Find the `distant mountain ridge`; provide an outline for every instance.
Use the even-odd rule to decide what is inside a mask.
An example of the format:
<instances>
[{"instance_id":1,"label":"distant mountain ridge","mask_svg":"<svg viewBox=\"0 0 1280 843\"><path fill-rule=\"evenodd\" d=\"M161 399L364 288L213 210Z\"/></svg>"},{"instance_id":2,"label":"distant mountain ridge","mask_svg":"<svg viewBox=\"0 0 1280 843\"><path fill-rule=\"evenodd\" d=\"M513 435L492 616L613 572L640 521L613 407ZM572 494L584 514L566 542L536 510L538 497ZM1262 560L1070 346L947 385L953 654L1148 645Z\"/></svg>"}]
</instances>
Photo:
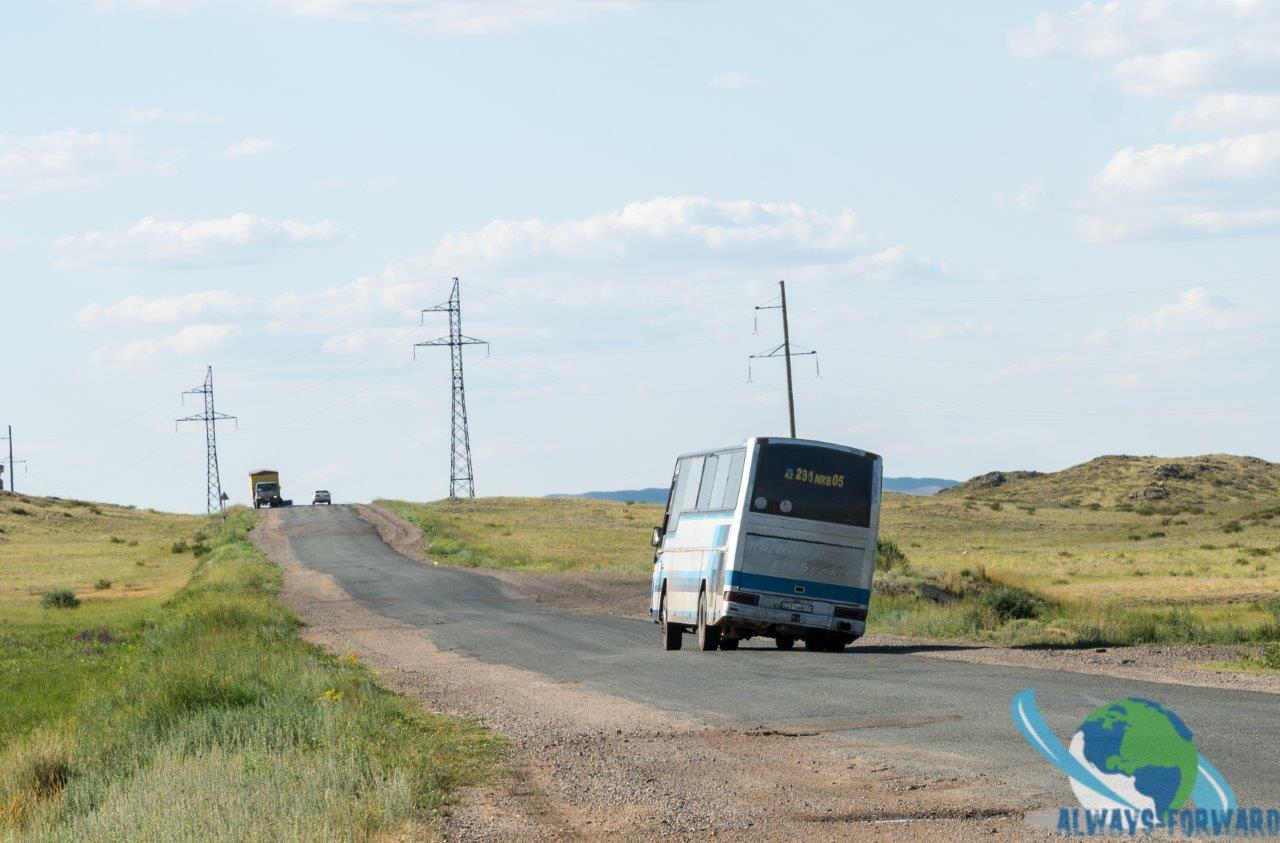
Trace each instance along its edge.
<instances>
[{"instance_id":1,"label":"distant mountain ridge","mask_svg":"<svg viewBox=\"0 0 1280 843\"><path fill-rule=\"evenodd\" d=\"M668 492L667 487L652 487L642 489L607 491L591 491L578 494L553 494L545 496L552 499L571 498L583 498L599 500L630 501L641 503L665 504ZM883 483L884 490L914 495L931 496L942 490L957 485L959 481L941 478L921 477L903 477L895 478L885 477Z\"/></svg>"},{"instance_id":2,"label":"distant mountain ridge","mask_svg":"<svg viewBox=\"0 0 1280 843\"><path fill-rule=\"evenodd\" d=\"M929 477L884 477L883 482L883 490L915 495L931 496L941 491L958 485L959 481L949 479Z\"/></svg>"}]
</instances>

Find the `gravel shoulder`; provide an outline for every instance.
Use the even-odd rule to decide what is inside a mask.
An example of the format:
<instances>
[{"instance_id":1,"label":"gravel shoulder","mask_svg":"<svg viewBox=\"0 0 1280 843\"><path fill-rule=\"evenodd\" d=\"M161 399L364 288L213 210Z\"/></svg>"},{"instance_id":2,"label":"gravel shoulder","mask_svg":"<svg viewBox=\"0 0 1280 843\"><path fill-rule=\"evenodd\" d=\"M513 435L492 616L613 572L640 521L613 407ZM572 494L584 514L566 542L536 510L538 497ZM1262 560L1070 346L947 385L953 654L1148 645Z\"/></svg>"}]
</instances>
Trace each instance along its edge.
<instances>
[{"instance_id":1,"label":"gravel shoulder","mask_svg":"<svg viewBox=\"0 0 1280 843\"><path fill-rule=\"evenodd\" d=\"M385 618L353 601L329 576L304 568L292 554L275 512L268 512L254 542L284 569L284 600L309 623L304 636L334 653L353 652L395 690L419 701L429 710L476 719L511 741L504 771L489 785L466 792L441 826L445 840L600 840L701 839L711 836L728 840L917 840L922 835L939 840L1020 840L1050 836L1027 827L1023 814L1038 806L1033 794L993 795L985 778L941 779L898 771L855 756L836 734L760 729L722 729L528 671L483 662L439 650L421 630ZM411 534L399 531L398 546L415 541Z\"/></svg>"},{"instance_id":2,"label":"gravel shoulder","mask_svg":"<svg viewBox=\"0 0 1280 843\"><path fill-rule=\"evenodd\" d=\"M1069 649L1017 648L870 634L861 639L855 646L974 663L1065 671L1163 683L1276 693L1280 695L1280 674L1249 673L1208 667L1209 663L1230 663L1243 653L1257 653L1257 645L1147 645L1127 647ZM648 618L648 589L645 577L600 573L559 574L496 570L485 570L523 598L579 613ZM382 508L371 505L357 505L360 516L375 526L384 540L403 555L426 564L440 564L428 557L426 537L419 528Z\"/></svg>"}]
</instances>

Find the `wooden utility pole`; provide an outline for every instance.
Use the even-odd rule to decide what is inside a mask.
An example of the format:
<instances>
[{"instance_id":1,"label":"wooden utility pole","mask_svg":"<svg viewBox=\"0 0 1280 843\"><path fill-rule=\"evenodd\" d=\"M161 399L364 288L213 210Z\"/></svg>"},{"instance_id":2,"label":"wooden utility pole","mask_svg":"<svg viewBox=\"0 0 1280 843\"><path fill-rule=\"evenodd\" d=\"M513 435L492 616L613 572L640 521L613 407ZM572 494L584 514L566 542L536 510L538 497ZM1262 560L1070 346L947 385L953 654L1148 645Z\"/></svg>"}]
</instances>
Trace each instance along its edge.
<instances>
[{"instance_id":1,"label":"wooden utility pole","mask_svg":"<svg viewBox=\"0 0 1280 843\"><path fill-rule=\"evenodd\" d=\"M790 438L796 438L796 426L792 367L791 360L792 356L803 356L816 355L817 351L811 350L793 351L789 333L789 321L786 296L785 281L779 280L779 298L780 304L767 304L756 306L755 311L781 309L783 333L783 343L767 352L751 355L751 359L783 357L785 362Z\"/></svg>"}]
</instances>

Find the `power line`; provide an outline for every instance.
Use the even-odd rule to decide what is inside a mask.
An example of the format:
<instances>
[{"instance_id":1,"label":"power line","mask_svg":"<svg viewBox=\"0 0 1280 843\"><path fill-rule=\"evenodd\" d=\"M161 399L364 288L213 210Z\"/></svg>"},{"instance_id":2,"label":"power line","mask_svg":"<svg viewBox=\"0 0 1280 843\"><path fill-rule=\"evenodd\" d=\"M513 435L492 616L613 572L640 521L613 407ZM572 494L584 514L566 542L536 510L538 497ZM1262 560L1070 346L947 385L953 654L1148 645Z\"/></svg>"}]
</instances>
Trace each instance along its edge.
<instances>
[{"instance_id":1,"label":"power line","mask_svg":"<svg viewBox=\"0 0 1280 843\"><path fill-rule=\"evenodd\" d=\"M415 356L417 347L445 346L450 347L452 376L451 381L451 433L449 498L475 497L474 481L468 421L466 410L463 368L463 347L467 345L490 345L485 341L464 335L461 329L460 281L454 276L450 297L446 303L423 309L422 314L429 312L444 312L449 314L450 333L448 337L414 344Z\"/></svg>"},{"instance_id":2,"label":"power line","mask_svg":"<svg viewBox=\"0 0 1280 843\"><path fill-rule=\"evenodd\" d=\"M8 459L10 491L16 491L16 477L14 469L16 463L24 464L24 473L26 469L27 460L14 458L12 425L7 426L7 427L7 435L1 438L7 439L8 445ZM0 491L4 490L3 479L0 476ZM3 465L0 465L0 475L4 470Z\"/></svg>"},{"instance_id":3,"label":"power line","mask_svg":"<svg viewBox=\"0 0 1280 843\"><path fill-rule=\"evenodd\" d=\"M182 393L184 402L187 394L203 395L203 413L175 420L175 432L182 422L204 421L206 436L206 472L207 512L212 515L215 511L222 512L227 498L221 490L216 438L216 425L218 421L233 420L237 418L215 410L212 365L207 367L206 379L202 385Z\"/></svg>"},{"instance_id":4,"label":"power line","mask_svg":"<svg viewBox=\"0 0 1280 843\"><path fill-rule=\"evenodd\" d=\"M783 343L768 351L752 355L748 359L764 359L782 356L785 362L788 408L791 438L796 438L796 428L791 361L792 356L804 356L815 355L815 364L817 351L811 350L793 351L790 339L785 282L780 280L779 285L780 294L776 299L781 303L776 305L770 304L774 299L755 307L755 311L781 309L783 333ZM749 364L749 381L751 377L750 362Z\"/></svg>"}]
</instances>

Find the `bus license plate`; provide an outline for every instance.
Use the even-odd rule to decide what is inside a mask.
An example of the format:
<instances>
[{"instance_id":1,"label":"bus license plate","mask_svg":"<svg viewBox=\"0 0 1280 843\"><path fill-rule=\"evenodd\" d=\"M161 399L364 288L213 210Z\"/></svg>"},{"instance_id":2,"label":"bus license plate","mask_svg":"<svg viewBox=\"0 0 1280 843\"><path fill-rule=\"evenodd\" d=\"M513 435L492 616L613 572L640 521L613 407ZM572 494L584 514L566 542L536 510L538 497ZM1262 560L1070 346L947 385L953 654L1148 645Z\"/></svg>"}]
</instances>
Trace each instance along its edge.
<instances>
[{"instance_id":1,"label":"bus license plate","mask_svg":"<svg viewBox=\"0 0 1280 843\"><path fill-rule=\"evenodd\" d=\"M785 611L810 613L814 610L812 604L794 601L782 600L778 606Z\"/></svg>"}]
</instances>

